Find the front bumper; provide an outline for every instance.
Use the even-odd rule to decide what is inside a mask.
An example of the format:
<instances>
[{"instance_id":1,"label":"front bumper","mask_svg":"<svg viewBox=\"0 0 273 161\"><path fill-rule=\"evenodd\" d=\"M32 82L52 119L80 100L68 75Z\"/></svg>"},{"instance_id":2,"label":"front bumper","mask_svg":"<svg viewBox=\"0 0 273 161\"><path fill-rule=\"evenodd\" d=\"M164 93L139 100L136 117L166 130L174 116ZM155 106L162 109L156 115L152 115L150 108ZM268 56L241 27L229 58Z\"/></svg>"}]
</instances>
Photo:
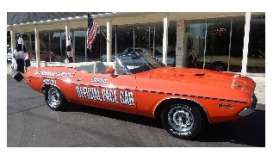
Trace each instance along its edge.
<instances>
[{"instance_id":1,"label":"front bumper","mask_svg":"<svg viewBox=\"0 0 273 161\"><path fill-rule=\"evenodd\" d=\"M238 114L240 117L245 117L253 113L255 110L257 102L257 99L255 95L253 95L253 101L251 107L245 108Z\"/></svg>"}]
</instances>

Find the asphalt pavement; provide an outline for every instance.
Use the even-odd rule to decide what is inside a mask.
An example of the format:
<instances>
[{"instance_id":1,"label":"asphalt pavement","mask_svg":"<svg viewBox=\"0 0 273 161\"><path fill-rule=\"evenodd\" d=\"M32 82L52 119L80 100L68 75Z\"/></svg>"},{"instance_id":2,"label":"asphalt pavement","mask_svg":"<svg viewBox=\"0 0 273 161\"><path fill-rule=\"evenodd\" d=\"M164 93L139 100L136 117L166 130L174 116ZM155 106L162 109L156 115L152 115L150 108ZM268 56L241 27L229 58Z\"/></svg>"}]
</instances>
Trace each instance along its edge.
<instances>
[{"instance_id":1,"label":"asphalt pavement","mask_svg":"<svg viewBox=\"0 0 273 161\"><path fill-rule=\"evenodd\" d=\"M7 143L8 147L85 147L234 147L257 146L265 146L265 105L258 103L256 112L250 116L236 122L227 123L210 126L204 133L194 140L183 140L171 136L161 127L159 123L152 119L123 113L75 105L67 107L64 112L58 112L50 110L45 103L43 95L34 91L27 86L23 81L19 83L14 80L8 74L7 79Z\"/></svg>"}]
</instances>

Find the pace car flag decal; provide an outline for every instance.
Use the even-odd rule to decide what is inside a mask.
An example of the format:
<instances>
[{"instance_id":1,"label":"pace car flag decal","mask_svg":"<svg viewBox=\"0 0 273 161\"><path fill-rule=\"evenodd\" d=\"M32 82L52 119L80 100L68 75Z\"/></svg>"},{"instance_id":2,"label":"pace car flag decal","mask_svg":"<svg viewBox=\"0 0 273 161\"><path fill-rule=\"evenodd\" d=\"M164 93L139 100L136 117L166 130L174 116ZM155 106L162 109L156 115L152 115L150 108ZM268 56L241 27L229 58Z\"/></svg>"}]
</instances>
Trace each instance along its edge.
<instances>
[{"instance_id":1,"label":"pace car flag decal","mask_svg":"<svg viewBox=\"0 0 273 161\"><path fill-rule=\"evenodd\" d=\"M87 36L86 47L89 49L93 48L92 47L92 45L96 37L97 29L98 31L99 26L94 20L91 16L92 15L88 14L88 23Z\"/></svg>"}]
</instances>

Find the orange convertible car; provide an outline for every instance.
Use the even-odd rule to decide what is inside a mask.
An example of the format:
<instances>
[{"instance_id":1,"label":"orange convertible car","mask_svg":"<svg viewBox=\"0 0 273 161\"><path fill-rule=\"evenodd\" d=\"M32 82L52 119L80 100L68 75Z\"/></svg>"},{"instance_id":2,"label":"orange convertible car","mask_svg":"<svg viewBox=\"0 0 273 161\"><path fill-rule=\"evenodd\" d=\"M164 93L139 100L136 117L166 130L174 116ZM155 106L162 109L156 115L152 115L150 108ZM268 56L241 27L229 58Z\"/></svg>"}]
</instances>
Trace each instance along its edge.
<instances>
[{"instance_id":1,"label":"orange convertible car","mask_svg":"<svg viewBox=\"0 0 273 161\"><path fill-rule=\"evenodd\" d=\"M61 110L65 108L67 103L80 104L100 108L119 111L156 118L160 120L164 128L171 134L181 138L190 139L198 135L204 126L208 123L215 123L234 120L251 114L255 110L256 99L254 94L255 84L250 78L236 74L206 70L184 68L166 67L159 63L147 54L136 51L120 53L116 58L115 62L103 62L73 63L62 66L46 67L29 67L24 76L26 83L34 90L44 93L47 105L53 110Z\"/></svg>"}]
</instances>

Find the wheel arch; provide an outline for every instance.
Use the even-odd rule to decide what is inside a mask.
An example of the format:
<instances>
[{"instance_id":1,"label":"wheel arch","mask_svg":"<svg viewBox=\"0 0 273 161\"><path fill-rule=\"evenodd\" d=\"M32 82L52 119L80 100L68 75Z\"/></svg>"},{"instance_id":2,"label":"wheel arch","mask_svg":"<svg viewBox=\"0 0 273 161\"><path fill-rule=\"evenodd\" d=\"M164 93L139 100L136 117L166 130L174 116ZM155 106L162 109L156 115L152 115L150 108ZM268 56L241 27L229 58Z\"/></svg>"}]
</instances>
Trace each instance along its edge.
<instances>
[{"instance_id":1,"label":"wheel arch","mask_svg":"<svg viewBox=\"0 0 273 161\"><path fill-rule=\"evenodd\" d=\"M41 92L45 95L47 95L47 90L49 90L49 88L53 86L54 87L58 89L60 91L64 98L67 102L71 102L71 99L70 98L64 90L61 89L63 88L59 88L61 87L56 84L58 83L54 84L43 84L41 88Z\"/></svg>"},{"instance_id":2,"label":"wheel arch","mask_svg":"<svg viewBox=\"0 0 273 161\"><path fill-rule=\"evenodd\" d=\"M62 92L62 94L64 94L60 87L55 84L56 85L48 84L43 84L41 90L42 93L46 94L47 90L52 86L56 88Z\"/></svg>"},{"instance_id":3,"label":"wheel arch","mask_svg":"<svg viewBox=\"0 0 273 161\"><path fill-rule=\"evenodd\" d=\"M173 97L169 98L165 98L165 99L160 101L156 106L154 110L153 114L156 119L159 119L160 118L160 114L162 110L162 109L167 108L165 107L176 102L179 102L192 104L198 108L201 112L202 116L209 124L210 121L208 115L208 114L205 108L200 105L200 104L193 100L185 98Z\"/></svg>"}]
</instances>

